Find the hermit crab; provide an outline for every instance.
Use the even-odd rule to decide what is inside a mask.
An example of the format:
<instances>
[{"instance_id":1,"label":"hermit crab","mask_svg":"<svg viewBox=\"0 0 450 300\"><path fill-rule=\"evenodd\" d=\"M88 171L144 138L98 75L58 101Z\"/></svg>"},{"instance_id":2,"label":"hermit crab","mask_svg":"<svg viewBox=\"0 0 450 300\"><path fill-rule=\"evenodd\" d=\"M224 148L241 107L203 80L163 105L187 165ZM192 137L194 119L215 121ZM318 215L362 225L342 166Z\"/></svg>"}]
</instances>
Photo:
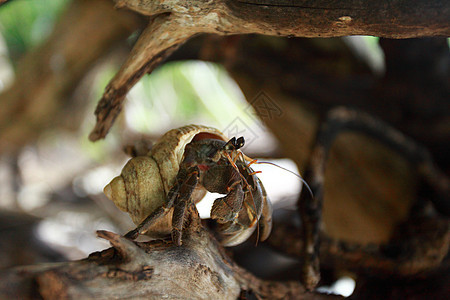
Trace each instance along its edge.
<instances>
[{"instance_id":1,"label":"hermit crab","mask_svg":"<svg viewBox=\"0 0 450 300\"><path fill-rule=\"evenodd\" d=\"M215 200L211 210L211 218L217 222L217 231L222 244L226 246L238 245L248 239L257 228L262 241L269 236L272 225L272 207L261 182L249 165L253 162L239 150L244 144L244 137L229 139L215 128L196 125L189 125L166 132L146 155L134 157L125 165L120 175L112 180L104 189L104 193L122 210L129 213L137 228L127 234L127 237L134 238L141 234L156 236L171 234L175 244L181 245L185 213L188 206L201 200L207 191L226 195Z\"/></svg>"}]
</instances>

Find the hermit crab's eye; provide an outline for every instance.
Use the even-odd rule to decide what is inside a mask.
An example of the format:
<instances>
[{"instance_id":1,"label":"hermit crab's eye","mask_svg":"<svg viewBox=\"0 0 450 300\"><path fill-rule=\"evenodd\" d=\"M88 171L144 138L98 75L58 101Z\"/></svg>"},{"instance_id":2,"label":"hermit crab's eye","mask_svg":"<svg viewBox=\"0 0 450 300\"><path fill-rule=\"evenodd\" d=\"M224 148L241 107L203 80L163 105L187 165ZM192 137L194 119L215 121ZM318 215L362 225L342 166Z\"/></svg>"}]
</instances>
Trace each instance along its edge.
<instances>
[{"instance_id":1,"label":"hermit crab's eye","mask_svg":"<svg viewBox=\"0 0 450 300\"><path fill-rule=\"evenodd\" d=\"M228 141L224 146L223 149L226 150L237 150L243 147L245 143L244 137L239 137L237 140L236 137L234 137Z\"/></svg>"},{"instance_id":2,"label":"hermit crab's eye","mask_svg":"<svg viewBox=\"0 0 450 300\"><path fill-rule=\"evenodd\" d=\"M245 142L244 137L239 137L236 142L235 144L235 148L236 150L242 148L245 144Z\"/></svg>"}]
</instances>

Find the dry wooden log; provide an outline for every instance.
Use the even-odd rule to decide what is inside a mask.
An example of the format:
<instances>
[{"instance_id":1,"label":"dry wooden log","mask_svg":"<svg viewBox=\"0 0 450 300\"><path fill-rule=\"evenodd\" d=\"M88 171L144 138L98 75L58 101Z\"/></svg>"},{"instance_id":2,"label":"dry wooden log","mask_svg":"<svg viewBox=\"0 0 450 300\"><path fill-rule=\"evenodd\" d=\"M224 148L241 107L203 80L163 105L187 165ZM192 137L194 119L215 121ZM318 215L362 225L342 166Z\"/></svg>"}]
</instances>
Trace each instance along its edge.
<instances>
[{"instance_id":1,"label":"dry wooden log","mask_svg":"<svg viewBox=\"0 0 450 300\"><path fill-rule=\"evenodd\" d=\"M150 23L139 39L128 59L107 87L96 109L97 123L89 138L94 141L105 137L122 108L124 98L128 91L144 74L152 71L161 60L172 52L181 44L198 33L214 33L222 35L257 33L261 34L283 36L325 37L363 34L396 38L401 38L450 34L450 26L448 22L450 15L450 4L440 1L431 1L417 0L406 3L402 2L376 1L356 1L349 6L343 7L341 1L233 1L229 0L213 1L190 1L180 0L156 1L116 0L117 6L130 9L150 17Z\"/></svg>"},{"instance_id":2,"label":"dry wooden log","mask_svg":"<svg viewBox=\"0 0 450 300\"><path fill-rule=\"evenodd\" d=\"M212 299L235 299L249 295L253 295L260 299L341 299L337 296L306 292L299 282L276 282L262 281L238 266L225 254L224 250L212 236L197 223L186 229L183 246L176 246L170 241L159 240L147 242L133 242L119 235L105 231L98 231L99 237L109 240L113 248L91 254L87 259L70 262L21 267L0 271L0 299L29 299L33 298L52 299L137 299Z\"/></svg>"},{"instance_id":3,"label":"dry wooden log","mask_svg":"<svg viewBox=\"0 0 450 300\"><path fill-rule=\"evenodd\" d=\"M304 249L305 261L303 271L305 279L305 285L309 288L317 284L320 272L319 265L319 233L322 221L322 212L326 170L331 147L337 136L347 131L359 131L371 136L375 137L405 157L415 166L420 177L418 184L428 186L429 197L437 211L446 216L450 215L450 209L448 202L450 195L450 179L436 167L428 151L385 123L363 112L342 107L338 107L330 111L325 121L317 135L317 141L312 153L309 164L304 175L314 193L314 198L306 189L302 190L298 205L304 233ZM448 238L450 233L447 226L443 231L445 235L444 242L447 246L445 251L438 256L442 259L448 253ZM410 214L422 213L424 211L412 208ZM420 238L420 234L416 232L415 238ZM417 249L408 249L412 252ZM431 246L437 246L433 242ZM413 248L418 248L415 244ZM435 255L434 251L430 252Z\"/></svg>"},{"instance_id":4,"label":"dry wooden log","mask_svg":"<svg viewBox=\"0 0 450 300\"><path fill-rule=\"evenodd\" d=\"M389 243L379 245L373 244L367 245L330 239L326 234L321 234L320 257L321 266L326 270L331 270L335 274L352 274L356 281L356 289L350 298L355 299L423 299L427 297L444 298L448 293L450 262L448 255L450 241L449 220L437 217L417 217L409 220L400 226L398 230ZM287 223L288 216L284 216L282 223L275 221L274 230L268 241L271 246L289 255L303 260L304 239L300 229L293 225L293 222Z\"/></svg>"},{"instance_id":5,"label":"dry wooden log","mask_svg":"<svg viewBox=\"0 0 450 300\"><path fill-rule=\"evenodd\" d=\"M353 272L358 275L369 276L377 276L387 278L423 278L432 273L449 267L449 262L447 258L450 242L450 223L448 219L432 216L434 217L414 217L400 225L390 241L382 244L363 244L332 239L325 233L321 233L320 255L320 262L323 267L346 272ZM305 240L301 229L292 224L296 222L284 222L291 218L286 216L283 222L276 222L272 233L268 241L271 246L290 256L304 258L304 246Z\"/></svg>"}]
</instances>

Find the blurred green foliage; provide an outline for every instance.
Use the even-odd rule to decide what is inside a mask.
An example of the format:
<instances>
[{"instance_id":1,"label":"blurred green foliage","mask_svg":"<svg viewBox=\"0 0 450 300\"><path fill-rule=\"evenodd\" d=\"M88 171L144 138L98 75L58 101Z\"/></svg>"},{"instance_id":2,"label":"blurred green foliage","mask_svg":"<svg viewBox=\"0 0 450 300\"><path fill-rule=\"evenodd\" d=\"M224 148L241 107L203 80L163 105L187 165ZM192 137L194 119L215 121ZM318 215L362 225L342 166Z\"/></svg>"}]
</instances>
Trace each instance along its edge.
<instances>
[{"instance_id":1,"label":"blurred green foliage","mask_svg":"<svg viewBox=\"0 0 450 300\"><path fill-rule=\"evenodd\" d=\"M175 62L164 64L150 75L144 76L128 94L123 113L119 117L108 136L104 141L93 143L88 141L87 136L94 125L95 119L93 114L96 105L109 81L118 70L119 66L113 62L106 61L102 67L96 68L92 88L87 94L90 100L86 110L87 114L85 120L80 127L80 143L85 153L96 161L102 161L105 157L105 153L120 147L123 136L132 132L157 136L169 129L191 123L200 123L220 128L224 128L237 117L243 119L246 123L254 125L253 117L243 111L248 105L236 84L228 75L222 66L214 64L197 61ZM51 32L56 21L70 2L70 0L16 0L0 6L0 32L7 44L10 59L14 65L23 54L44 41ZM129 39L134 40L133 35Z\"/></svg>"},{"instance_id":2,"label":"blurred green foliage","mask_svg":"<svg viewBox=\"0 0 450 300\"><path fill-rule=\"evenodd\" d=\"M192 122L199 122L220 128L226 126L234 119L238 117L251 124L253 119L244 110L248 105L245 101L244 97L236 83L231 79L225 69L221 65L199 61L182 61L168 63L157 69L152 74L141 79L139 83L131 90L126 108L126 121L133 130L140 132L152 132L166 129L171 126L177 126Z\"/></svg>"},{"instance_id":3,"label":"blurred green foliage","mask_svg":"<svg viewBox=\"0 0 450 300\"><path fill-rule=\"evenodd\" d=\"M55 22L62 11L70 1L68 0L19 0L6 3L0 7L0 30L7 44L10 56L14 63L17 59L30 49L44 40L50 33Z\"/></svg>"},{"instance_id":4,"label":"blurred green foliage","mask_svg":"<svg viewBox=\"0 0 450 300\"><path fill-rule=\"evenodd\" d=\"M148 135L156 137L170 129L192 123L208 125L223 130L237 118L241 120L251 128L261 125L254 116L240 89L221 65L199 61L179 61L164 64L149 75L144 76L132 89L127 96L124 109L113 127L106 140L94 143L87 142L86 137L94 125L93 115L88 114L82 130L81 144L88 155L98 161L102 161L109 149L119 149L125 134L133 133ZM117 71L117 66L108 65L96 74L89 112L93 112L98 99L100 99L107 84Z\"/></svg>"}]
</instances>

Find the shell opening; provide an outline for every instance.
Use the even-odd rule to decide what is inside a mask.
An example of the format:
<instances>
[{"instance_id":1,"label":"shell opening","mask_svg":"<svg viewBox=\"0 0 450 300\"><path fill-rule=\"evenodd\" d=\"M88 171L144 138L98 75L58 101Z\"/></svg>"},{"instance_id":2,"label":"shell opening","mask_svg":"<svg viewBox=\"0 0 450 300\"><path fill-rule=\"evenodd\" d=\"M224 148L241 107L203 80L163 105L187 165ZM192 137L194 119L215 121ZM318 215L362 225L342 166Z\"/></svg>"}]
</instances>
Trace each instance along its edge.
<instances>
[{"instance_id":1,"label":"shell opening","mask_svg":"<svg viewBox=\"0 0 450 300\"><path fill-rule=\"evenodd\" d=\"M205 132L201 132L197 134L196 134L192 140L192 141L196 141L206 139L215 139L224 140L224 138L223 137L212 133Z\"/></svg>"}]
</instances>

